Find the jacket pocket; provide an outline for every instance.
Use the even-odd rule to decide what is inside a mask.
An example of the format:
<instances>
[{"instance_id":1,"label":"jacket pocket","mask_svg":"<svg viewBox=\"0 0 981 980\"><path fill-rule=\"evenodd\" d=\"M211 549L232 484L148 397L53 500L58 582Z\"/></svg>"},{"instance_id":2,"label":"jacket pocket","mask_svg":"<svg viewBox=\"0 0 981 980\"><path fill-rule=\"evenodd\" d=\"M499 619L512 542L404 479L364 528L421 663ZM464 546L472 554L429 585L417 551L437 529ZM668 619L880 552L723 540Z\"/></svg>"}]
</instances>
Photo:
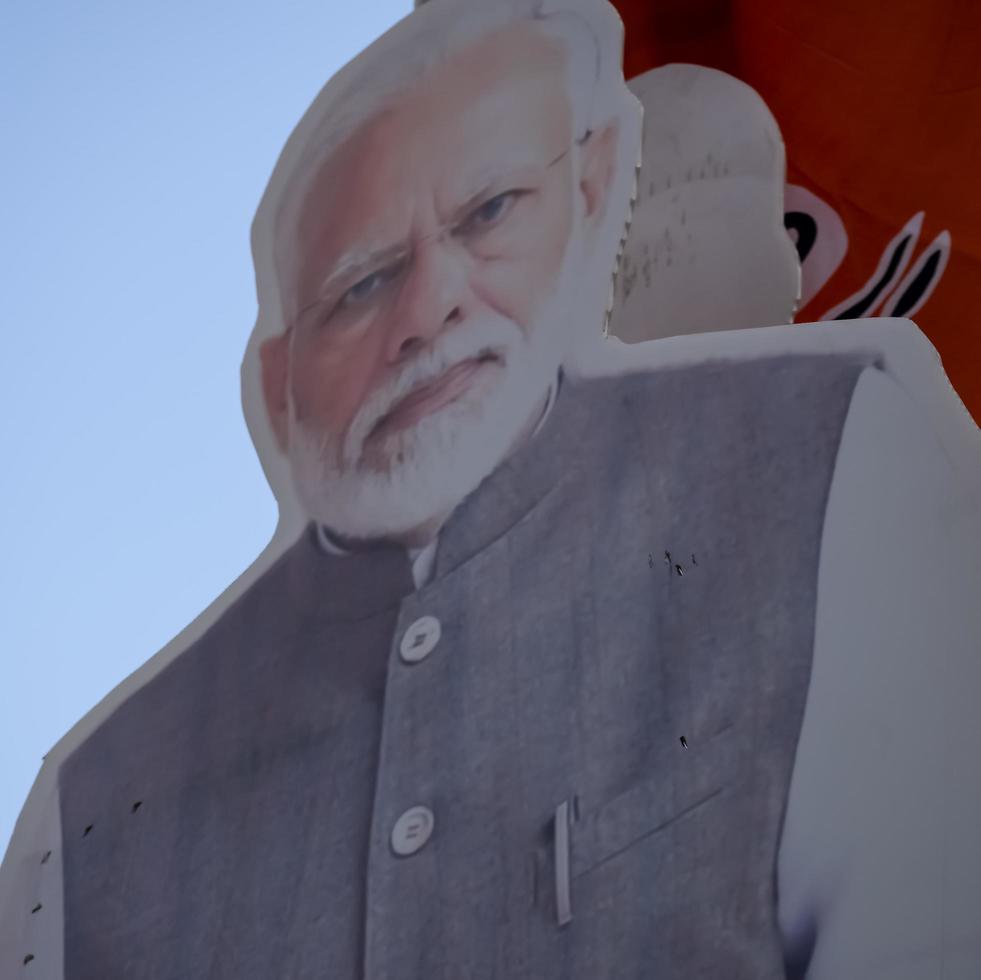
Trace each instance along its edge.
<instances>
[{"instance_id":1,"label":"jacket pocket","mask_svg":"<svg viewBox=\"0 0 981 980\"><path fill-rule=\"evenodd\" d=\"M567 839L569 848L568 863L571 881L584 876L635 846L687 818L722 794L733 778L738 762L736 729L730 725L703 743L691 742L686 749L679 746L676 761L670 767L644 775L612 798L571 817Z\"/></svg>"}]
</instances>

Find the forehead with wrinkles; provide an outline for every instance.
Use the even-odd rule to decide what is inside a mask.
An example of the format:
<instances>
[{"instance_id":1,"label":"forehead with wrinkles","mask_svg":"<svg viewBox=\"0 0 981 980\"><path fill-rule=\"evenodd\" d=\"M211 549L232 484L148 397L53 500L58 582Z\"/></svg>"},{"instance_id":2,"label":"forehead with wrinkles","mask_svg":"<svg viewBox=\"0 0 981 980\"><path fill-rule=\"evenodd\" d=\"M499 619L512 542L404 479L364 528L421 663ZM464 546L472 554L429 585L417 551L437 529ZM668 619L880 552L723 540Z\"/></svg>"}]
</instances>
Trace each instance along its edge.
<instances>
[{"instance_id":1,"label":"forehead with wrinkles","mask_svg":"<svg viewBox=\"0 0 981 980\"><path fill-rule=\"evenodd\" d=\"M568 149L573 135L565 50L560 42L545 35L534 25L524 24L505 28L463 48L426 73L410 90L358 127L342 145L316 167L301 194L297 220L282 230L280 244L290 308L295 312L319 298L321 282L340 264L356 262L357 256L404 243L423 219L443 221L498 174L523 167L544 165Z\"/></svg>"}]
</instances>

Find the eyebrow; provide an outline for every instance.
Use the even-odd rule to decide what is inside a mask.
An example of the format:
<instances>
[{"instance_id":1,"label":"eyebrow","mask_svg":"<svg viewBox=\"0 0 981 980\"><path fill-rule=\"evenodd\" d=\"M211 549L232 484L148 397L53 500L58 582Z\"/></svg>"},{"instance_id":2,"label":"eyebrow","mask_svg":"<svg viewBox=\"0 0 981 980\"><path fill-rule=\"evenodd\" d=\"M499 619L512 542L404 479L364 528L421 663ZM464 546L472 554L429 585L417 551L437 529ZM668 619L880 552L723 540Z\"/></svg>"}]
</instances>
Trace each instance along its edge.
<instances>
[{"instance_id":1,"label":"eyebrow","mask_svg":"<svg viewBox=\"0 0 981 980\"><path fill-rule=\"evenodd\" d=\"M515 155L513 159L484 166L474 172L466 184L475 190L467 195L463 204L454 209L454 220L458 220L498 183L516 179L523 173L533 169L547 171L565 157L569 152L568 148L544 161L525 158L520 153Z\"/></svg>"},{"instance_id":2,"label":"eyebrow","mask_svg":"<svg viewBox=\"0 0 981 980\"><path fill-rule=\"evenodd\" d=\"M332 269L320 282L315 302L326 300L339 281L351 280L358 281L362 273L385 266L407 254L408 246L404 243L398 243L384 247L355 247L342 254L334 264Z\"/></svg>"}]
</instances>

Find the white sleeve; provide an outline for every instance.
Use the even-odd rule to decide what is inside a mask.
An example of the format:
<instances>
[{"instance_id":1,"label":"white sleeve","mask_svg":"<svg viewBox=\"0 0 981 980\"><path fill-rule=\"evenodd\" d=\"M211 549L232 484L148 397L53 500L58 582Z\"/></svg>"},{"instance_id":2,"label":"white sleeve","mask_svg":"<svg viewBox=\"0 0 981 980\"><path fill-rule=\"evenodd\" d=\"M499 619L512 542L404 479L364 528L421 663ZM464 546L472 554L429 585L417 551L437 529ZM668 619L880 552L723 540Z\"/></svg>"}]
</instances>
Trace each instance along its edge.
<instances>
[{"instance_id":1,"label":"white sleeve","mask_svg":"<svg viewBox=\"0 0 981 980\"><path fill-rule=\"evenodd\" d=\"M56 771L49 761L43 765L19 817L0 869L0 977L24 977L33 980L63 980L63 893L60 812Z\"/></svg>"},{"instance_id":2,"label":"white sleeve","mask_svg":"<svg viewBox=\"0 0 981 980\"><path fill-rule=\"evenodd\" d=\"M916 399L888 373L871 367L860 376L845 425L828 502L820 565L813 669L778 861L779 918L789 958L808 963L807 980L977 980L981 975L981 515L969 475L981 472L981 439L961 440L961 459L951 459L952 440L944 440L920 405L945 395L930 390ZM951 397L950 412L964 410Z\"/></svg>"}]
</instances>

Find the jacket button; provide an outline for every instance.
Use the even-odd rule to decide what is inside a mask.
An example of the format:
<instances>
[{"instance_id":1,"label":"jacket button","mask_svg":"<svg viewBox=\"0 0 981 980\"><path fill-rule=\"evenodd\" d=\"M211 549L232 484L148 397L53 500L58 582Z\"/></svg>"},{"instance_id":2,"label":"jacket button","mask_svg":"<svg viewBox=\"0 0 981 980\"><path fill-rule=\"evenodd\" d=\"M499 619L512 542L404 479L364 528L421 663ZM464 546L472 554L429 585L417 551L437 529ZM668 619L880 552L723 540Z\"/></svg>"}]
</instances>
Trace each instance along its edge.
<instances>
[{"instance_id":1,"label":"jacket button","mask_svg":"<svg viewBox=\"0 0 981 980\"><path fill-rule=\"evenodd\" d=\"M439 620L434 616L426 615L413 622L406 631L400 643L400 655L403 661L411 664L424 660L438 643L441 635L441 626Z\"/></svg>"},{"instance_id":2,"label":"jacket button","mask_svg":"<svg viewBox=\"0 0 981 980\"><path fill-rule=\"evenodd\" d=\"M434 827L434 815L428 807L422 806L415 806L405 811L396 822L391 835L391 844L396 856L410 856L422 849L431 837Z\"/></svg>"}]
</instances>

